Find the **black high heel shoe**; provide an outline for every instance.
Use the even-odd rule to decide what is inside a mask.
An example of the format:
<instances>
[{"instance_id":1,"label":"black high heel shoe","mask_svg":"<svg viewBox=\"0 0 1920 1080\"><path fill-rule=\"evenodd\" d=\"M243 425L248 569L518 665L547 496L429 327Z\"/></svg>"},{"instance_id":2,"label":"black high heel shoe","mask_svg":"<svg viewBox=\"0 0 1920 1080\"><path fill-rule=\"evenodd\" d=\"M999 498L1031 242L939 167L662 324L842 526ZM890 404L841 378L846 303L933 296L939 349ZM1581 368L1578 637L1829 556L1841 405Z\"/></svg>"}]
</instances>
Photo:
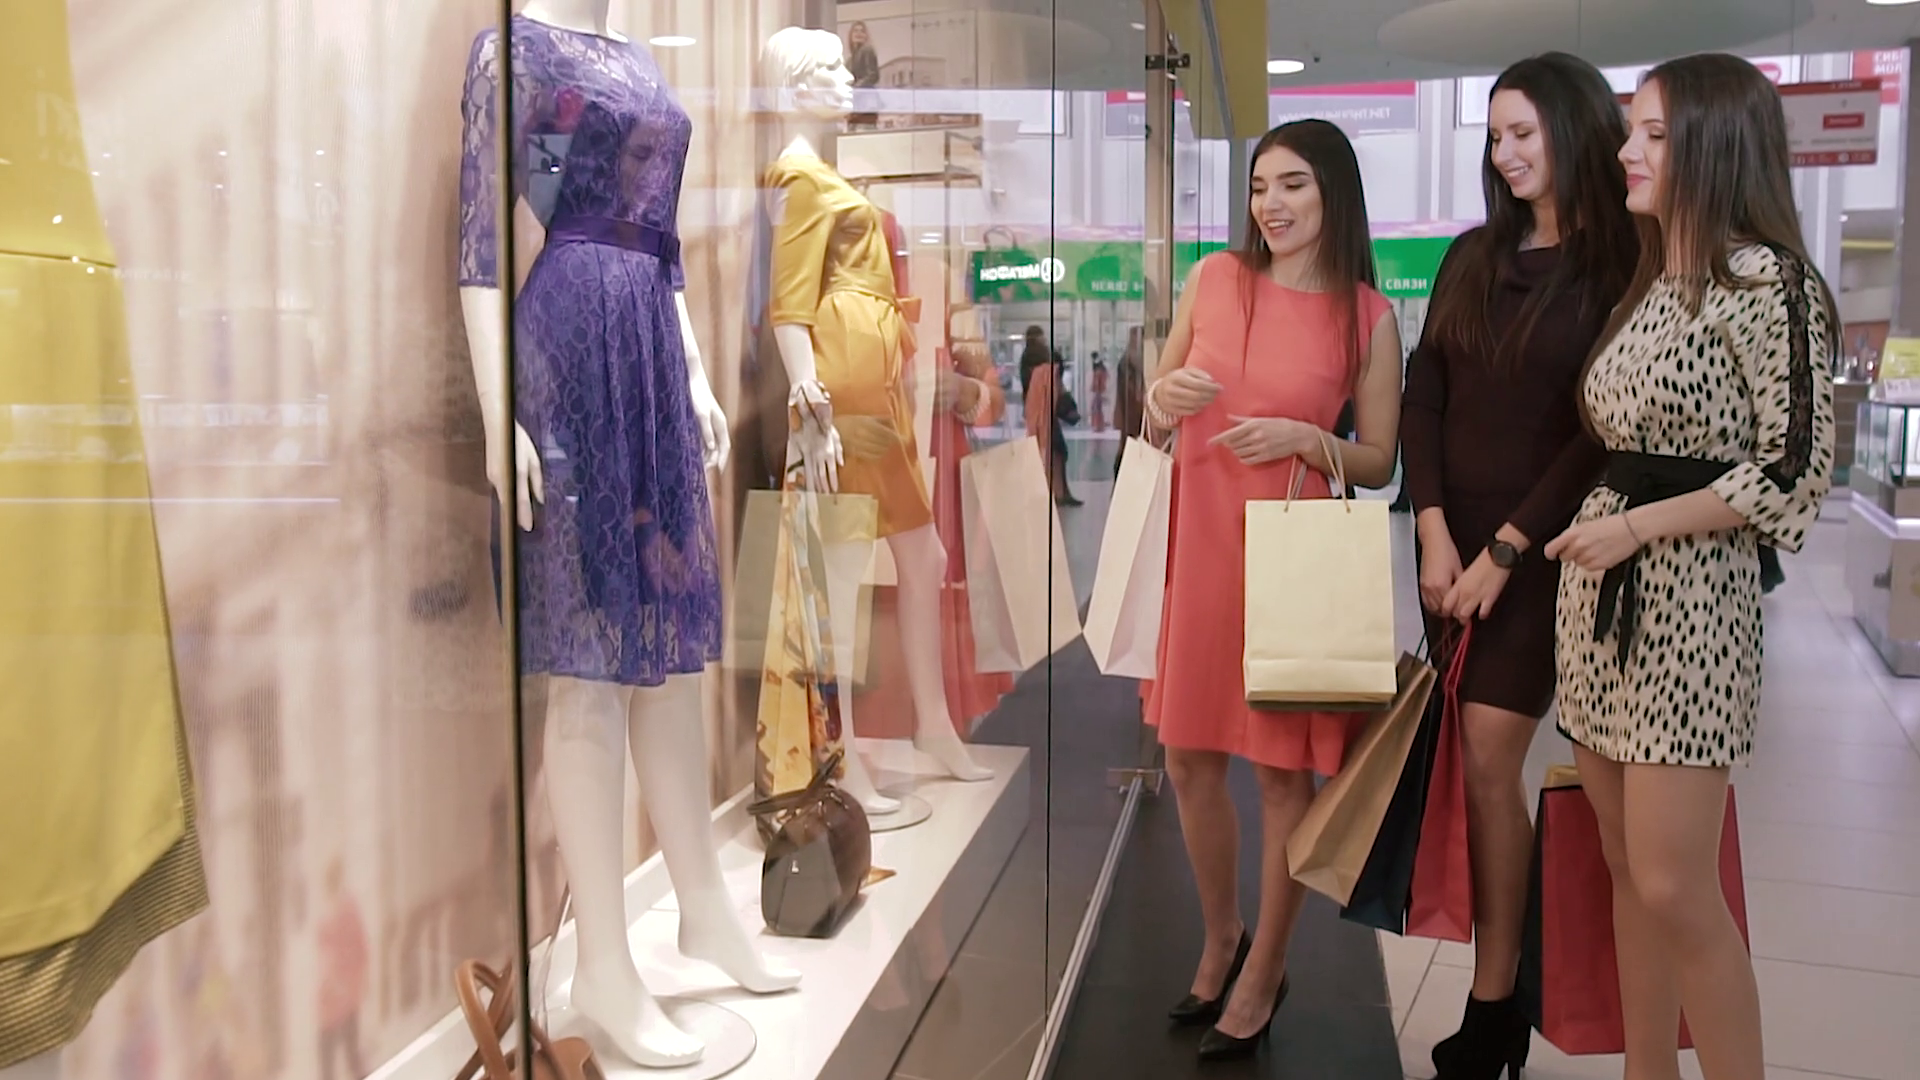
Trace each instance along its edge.
<instances>
[{"instance_id":1,"label":"black high heel shoe","mask_svg":"<svg viewBox=\"0 0 1920 1080\"><path fill-rule=\"evenodd\" d=\"M1499 1080L1503 1075L1509 1080L1518 1080L1527 1062L1531 1040L1531 1025L1521 1011L1516 998L1510 997L1497 1001L1483 1001L1469 997L1460 1031L1436 1044L1431 1058L1437 1070L1436 1080Z\"/></svg>"},{"instance_id":2,"label":"black high heel shoe","mask_svg":"<svg viewBox=\"0 0 1920 1080\"><path fill-rule=\"evenodd\" d=\"M1243 931L1237 947L1235 956L1218 996L1212 999L1202 999L1190 993L1168 1011L1168 1018L1178 1026L1195 1026L1214 1023L1218 1020L1224 1008L1224 1004L1242 970L1249 955L1252 942L1250 936Z\"/></svg>"},{"instance_id":3,"label":"black high heel shoe","mask_svg":"<svg viewBox=\"0 0 1920 1080\"><path fill-rule=\"evenodd\" d=\"M1273 1021L1290 988L1290 979L1284 975L1265 1023L1254 1035L1239 1037L1227 1035L1216 1026L1205 1033L1198 1046L1198 1058L1204 1062L1214 1062L1238 1060L1253 1056L1261 1045L1270 1035Z\"/></svg>"}]
</instances>

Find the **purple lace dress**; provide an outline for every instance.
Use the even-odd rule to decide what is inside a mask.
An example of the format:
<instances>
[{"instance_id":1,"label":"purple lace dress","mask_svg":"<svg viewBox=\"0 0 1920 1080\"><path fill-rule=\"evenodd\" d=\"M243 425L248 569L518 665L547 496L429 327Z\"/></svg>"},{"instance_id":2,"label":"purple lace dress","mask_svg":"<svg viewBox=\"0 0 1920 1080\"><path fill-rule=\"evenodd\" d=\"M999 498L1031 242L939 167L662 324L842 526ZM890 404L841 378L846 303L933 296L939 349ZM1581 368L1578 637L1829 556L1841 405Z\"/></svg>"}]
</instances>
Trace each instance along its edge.
<instances>
[{"instance_id":1,"label":"purple lace dress","mask_svg":"<svg viewBox=\"0 0 1920 1080\"><path fill-rule=\"evenodd\" d=\"M658 685L670 674L698 672L721 653L722 603L701 436L693 407L674 292L684 284L674 228L691 125L650 56L634 45L516 17L510 23L509 153L513 195L525 198L547 230L546 242L514 304L513 367L517 419L538 446L546 498L518 546L519 653L522 671L645 686ZM496 88L502 72L500 33L490 29L474 41L465 84L460 284L500 288L496 167Z\"/></svg>"}]
</instances>

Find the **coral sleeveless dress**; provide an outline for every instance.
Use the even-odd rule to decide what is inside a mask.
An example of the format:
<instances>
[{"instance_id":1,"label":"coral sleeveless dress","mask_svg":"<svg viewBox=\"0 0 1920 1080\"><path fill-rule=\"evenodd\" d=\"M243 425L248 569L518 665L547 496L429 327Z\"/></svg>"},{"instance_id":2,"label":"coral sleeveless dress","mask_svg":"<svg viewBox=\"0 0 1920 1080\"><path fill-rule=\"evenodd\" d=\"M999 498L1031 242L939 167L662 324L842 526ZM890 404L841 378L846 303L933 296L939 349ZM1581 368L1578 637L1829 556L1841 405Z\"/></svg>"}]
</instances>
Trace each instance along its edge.
<instances>
[{"instance_id":1,"label":"coral sleeveless dress","mask_svg":"<svg viewBox=\"0 0 1920 1080\"><path fill-rule=\"evenodd\" d=\"M1243 682L1245 551L1245 507L1248 501L1286 498L1292 459L1249 467L1209 440L1234 425L1231 416L1286 417L1332 430L1349 396L1348 351L1343 345L1338 310L1330 295L1290 290L1262 275L1256 282L1250 333L1237 259L1228 253L1206 259L1196 284L1193 341L1187 364L1211 375L1223 388L1211 405L1182 423L1176 440L1168 577L1157 678L1147 693L1146 718L1167 747L1224 752L1275 768L1338 772L1355 721L1351 715L1261 711L1247 706ZM1377 292L1363 286L1358 311L1363 344L1389 305ZM1309 470L1302 498L1327 498L1331 493L1326 476Z\"/></svg>"}]
</instances>

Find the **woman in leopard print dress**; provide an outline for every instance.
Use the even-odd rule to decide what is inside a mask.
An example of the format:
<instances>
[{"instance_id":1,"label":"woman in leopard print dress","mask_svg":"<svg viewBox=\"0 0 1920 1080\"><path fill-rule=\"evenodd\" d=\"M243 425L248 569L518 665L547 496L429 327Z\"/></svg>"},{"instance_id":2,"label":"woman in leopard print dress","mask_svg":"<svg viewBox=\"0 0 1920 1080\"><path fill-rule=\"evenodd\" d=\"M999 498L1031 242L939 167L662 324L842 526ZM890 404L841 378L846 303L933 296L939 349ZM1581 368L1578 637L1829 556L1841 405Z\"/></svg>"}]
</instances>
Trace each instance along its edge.
<instances>
[{"instance_id":1,"label":"woman in leopard print dress","mask_svg":"<svg viewBox=\"0 0 1920 1080\"><path fill-rule=\"evenodd\" d=\"M1583 392L1589 425L1610 453L1606 479L1547 553L1563 562L1557 617L1558 696L1562 729L1575 741L1583 783L1596 812L1614 882L1615 927L1630 1077L1678 1077L1676 1034L1683 1005L1707 1080L1764 1080L1759 1004L1750 960L1720 890L1717 860L1729 769L1751 753L1761 685L1761 564L1802 545L1830 485L1834 437L1830 362L1838 329L1831 294L1802 247L1791 186L1786 125L1777 91L1753 65L1731 56L1704 54L1654 68L1633 100L1627 146L1628 202L1645 227L1640 272L1589 366Z\"/></svg>"}]
</instances>

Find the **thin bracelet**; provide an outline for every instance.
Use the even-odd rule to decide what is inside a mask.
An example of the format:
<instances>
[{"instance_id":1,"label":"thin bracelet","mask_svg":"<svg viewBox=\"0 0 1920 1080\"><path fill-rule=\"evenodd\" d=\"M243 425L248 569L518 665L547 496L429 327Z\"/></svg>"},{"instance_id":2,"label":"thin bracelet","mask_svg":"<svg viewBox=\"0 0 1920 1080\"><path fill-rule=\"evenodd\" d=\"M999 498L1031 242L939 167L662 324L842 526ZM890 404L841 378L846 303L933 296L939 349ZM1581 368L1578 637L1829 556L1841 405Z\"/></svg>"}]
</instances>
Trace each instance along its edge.
<instances>
[{"instance_id":1,"label":"thin bracelet","mask_svg":"<svg viewBox=\"0 0 1920 1080\"><path fill-rule=\"evenodd\" d=\"M1630 517L1631 508L1622 511L1620 515L1624 524L1628 531L1630 536L1636 544L1636 546L1644 548L1646 545L1637 532L1632 523Z\"/></svg>"},{"instance_id":2,"label":"thin bracelet","mask_svg":"<svg viewBox=\"0 0 1920 1080\"><path fill-rule=\"evenodd\" d=\"M1163 381L1164 377L1149 384L1143 396L1143 404L1150 420L1161 429L1170 430L1177 426L1173 418L1168 415L1158 403L1155 397L1155 392Z\"/></svg>"}]
</instances>

